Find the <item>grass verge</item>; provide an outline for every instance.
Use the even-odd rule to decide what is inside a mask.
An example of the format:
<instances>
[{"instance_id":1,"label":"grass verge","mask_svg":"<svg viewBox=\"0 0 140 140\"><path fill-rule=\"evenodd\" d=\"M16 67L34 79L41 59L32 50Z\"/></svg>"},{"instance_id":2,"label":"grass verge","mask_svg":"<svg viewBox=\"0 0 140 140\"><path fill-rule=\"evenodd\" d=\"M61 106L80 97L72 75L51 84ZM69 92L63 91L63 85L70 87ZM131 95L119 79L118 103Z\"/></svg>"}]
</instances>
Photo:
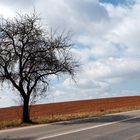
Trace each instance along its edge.
<instances>
[{"instance_id":1,"label":"grass verge","mask_svg":"<svg viewBox=\"0 0 140 140\"><path fill-rule=\"evenodd\" d=\"M35 123L29 124L23 124L22 125L21 120L5 121L0 122L0 129L3 130L1 129L13 128L18 127L29 126L37 124L41 124L50 123L62 121L67 121L72 120L79 119L83 118L96 117L108 114L123 112L127 111L136 110L140 109L140 106L134 106L136 107L121 108L109 110L102 110L94 112L90 112L78 113L71 114L59 115L41 116L34 118L32 118L32 121Z\"/></svg>"},{"instance_id":2,"label":"grass verge","mask_svg":"<svg viewBox=\"0 0 140 140\"><path fill-rule=\"evenodd\" d=\"M134 106L136 107L122 108L115 109L109 110L102 110L94 112L90 112L78 113L73 114L59 115L46 116L42 117L33 118L33 122L36 122L38 124L50 123L62 121L67 121L72 120L85 118L96 117L102 116L104 115L116 113L130 111L135 110L139 110L140 108L140 106Z\"/></svg>"}]
</instances>

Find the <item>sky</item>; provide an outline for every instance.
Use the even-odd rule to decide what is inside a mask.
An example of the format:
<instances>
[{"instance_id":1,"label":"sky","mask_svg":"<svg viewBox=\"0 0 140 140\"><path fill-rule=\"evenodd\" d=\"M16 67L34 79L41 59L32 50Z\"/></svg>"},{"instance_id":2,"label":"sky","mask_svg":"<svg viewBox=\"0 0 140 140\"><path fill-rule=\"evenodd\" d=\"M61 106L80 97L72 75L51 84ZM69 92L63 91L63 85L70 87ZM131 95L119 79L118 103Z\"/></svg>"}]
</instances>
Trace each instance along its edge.
<instances>
[{"instance_id":1,"label":"sky","mask_svg":"<svg viewBox=\"0 0 140 140\"><path fill-rule=\"evenodd\" d=\"M0 15L6 18L12 18L18 13L31 13L34 9L38 12L42 19L42 23L48 27L57 30L61 31L65 29L70 30L73 34L72 39L75 45L72 49L72 51L77 60L82 64L80 70L77 74L76 79L77 82L75 84L68 76L64 76L57 81L55 78L51 83L48 92L48 96L44 99L37 103L58 102L74 100L79 100L101 98L123 96L127 96L140 95L140 38L139 40L140 32L140 0L58 0L9 0L0 0ZM15 97L16 93L5 84L4 86L0 88L0 107L12 106L18 104Z\"/></svg>"}]
</instances>

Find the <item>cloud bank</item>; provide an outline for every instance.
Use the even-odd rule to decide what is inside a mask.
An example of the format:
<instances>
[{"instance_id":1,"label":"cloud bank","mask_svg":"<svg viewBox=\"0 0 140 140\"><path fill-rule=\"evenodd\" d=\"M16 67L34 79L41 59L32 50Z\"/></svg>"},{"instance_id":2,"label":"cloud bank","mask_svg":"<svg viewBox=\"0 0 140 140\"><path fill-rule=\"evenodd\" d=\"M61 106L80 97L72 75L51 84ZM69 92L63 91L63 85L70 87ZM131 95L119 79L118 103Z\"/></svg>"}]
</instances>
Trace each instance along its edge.
<instances>
[{"instance_id":1,"label":"cloud bank","mask_svg":"<svg viewBox=\"0 0 140 140\"><path fill-rule=\"evenodd\" d=\"M140 15L138 14L140 11L140 3L138 0L131 2L127 0L125 4L107 3L102 1L94 0L59 0L59 3L57 0L25 1L20 1L14 0L14 4L7 0L5 1L1 0L0 3L4 9L8 8L13 14L8 14L12 17L18 10L14 10L15 6L16 9L21 8L21 12L31 11L35 7L37 12L39 12L42 17L44 23L47 23L48 27L61 30L65 29L69 29L74 33L73 39L76 44L72 50L78 60L79 58L82 65L81 70L77 76L78 81L76 84L72 83L70 79L66 78L62 78L59 82L52 83L52 87L50 87L50 98L55 97L55 101L76 100L81 99L85 99L105 97L131 95L138 95L140 92L140 85L135 82L140 83L140 46L139 48L140 40L139 38L140 34ZM132 87L130 90L130 82ZM123 86L124 82L126 84ZM6 16L8 16L7 12Z\"/></svg>"}]
</instances>

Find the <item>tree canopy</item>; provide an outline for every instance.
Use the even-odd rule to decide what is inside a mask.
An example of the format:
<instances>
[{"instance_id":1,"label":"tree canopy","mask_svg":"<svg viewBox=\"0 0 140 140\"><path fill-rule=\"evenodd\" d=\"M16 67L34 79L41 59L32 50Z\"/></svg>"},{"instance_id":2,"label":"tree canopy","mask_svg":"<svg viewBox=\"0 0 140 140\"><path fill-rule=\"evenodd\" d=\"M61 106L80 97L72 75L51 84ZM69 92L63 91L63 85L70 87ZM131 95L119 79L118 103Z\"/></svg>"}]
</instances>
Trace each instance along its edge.
<instances>
[{"instance_id":1,"label":"tree canopy","mask_svg":"<svg viewBox=\"0 0 140 140\"><path fill-rule=\"evenodd\" d=\"M71 52L71 48L73 45L70 38L69 34L60 33L62 34L49 32L46 27L42 25L40 17L36 16L38 15L34 13L29 15L27 14L23 15L19 15L12 20L8 19L1 19L0 28L0 78L1 82L9 81L23 99L23 117L22 122L30 122L29 112L28 108L31 97L35 99L44 94L49 84L49 77L53 75L60 76L65 73L70 75L70 76L74 77L79 66L78 62L74 58Z\"/></svg>"}]
</instances>

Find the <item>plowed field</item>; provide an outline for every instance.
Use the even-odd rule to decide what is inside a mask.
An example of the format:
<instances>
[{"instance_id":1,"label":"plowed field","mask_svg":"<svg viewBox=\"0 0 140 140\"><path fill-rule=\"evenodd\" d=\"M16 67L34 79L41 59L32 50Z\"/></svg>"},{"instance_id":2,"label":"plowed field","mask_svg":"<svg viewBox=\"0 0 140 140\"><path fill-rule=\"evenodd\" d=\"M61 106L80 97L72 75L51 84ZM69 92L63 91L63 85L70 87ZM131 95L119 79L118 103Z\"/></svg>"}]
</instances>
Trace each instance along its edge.
<instances>
[{"instance_id":1,"label":"plowed field","mask_svg":"<svg viewBox=\"0 0 140 140\"><path fill-rule=\"evenodd\" d=\"M48 104L35 105L31 107L31 116L34 117L42 117L52 115L64 115L69 114L84 113L102 111L112 110L114 109L135 107L139 106L140 108L140 96L133 96L129 97L121 97L111 98L95 99L91 100L75 101L58 103ZM8 108L0 108L0 121L9 121L19 119L21 116L21 107L10 107Z\"/></svg>"}]
</instances>

